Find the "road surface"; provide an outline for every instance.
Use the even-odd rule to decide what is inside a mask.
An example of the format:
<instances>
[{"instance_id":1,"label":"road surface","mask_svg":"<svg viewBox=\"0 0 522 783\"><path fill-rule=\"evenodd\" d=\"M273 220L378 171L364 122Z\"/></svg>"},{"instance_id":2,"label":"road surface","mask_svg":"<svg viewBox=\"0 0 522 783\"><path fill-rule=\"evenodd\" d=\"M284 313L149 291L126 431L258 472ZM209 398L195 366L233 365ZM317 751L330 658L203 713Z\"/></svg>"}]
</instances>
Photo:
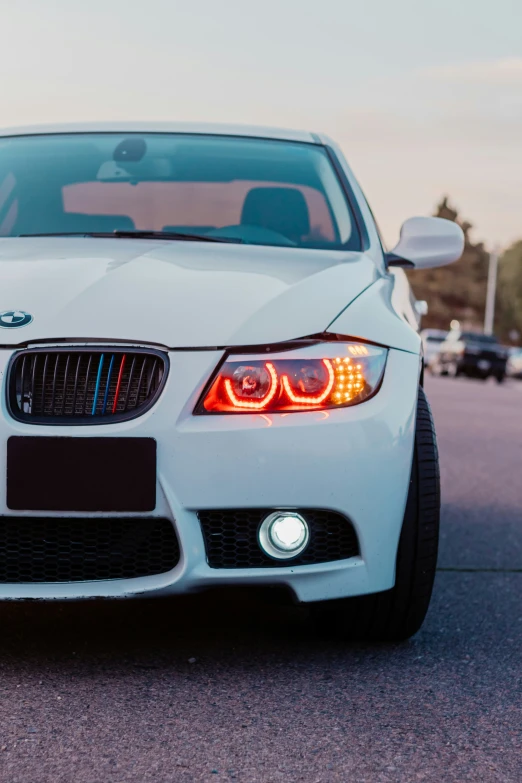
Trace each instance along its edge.
<instances>
[{"instance_id":1,"label":"road surface","mask_svg":"<svg viewBox=\"0 0 522 783\"><path fill-rule=\"evenodd\" d=\"M443 522L439 569L430 614L421 632L409 643L391 646L348 646L315 638L298 610L270 607L251 597L223 595L170 601L52 605L16 604L0 607L0 780L4 783L163 783L191 781L278 781L383 783L441 782L519 783L522 771L522 383L505 385L441 378L426 381L439 433L443 478Z\"/></svg>"}]
</instances>

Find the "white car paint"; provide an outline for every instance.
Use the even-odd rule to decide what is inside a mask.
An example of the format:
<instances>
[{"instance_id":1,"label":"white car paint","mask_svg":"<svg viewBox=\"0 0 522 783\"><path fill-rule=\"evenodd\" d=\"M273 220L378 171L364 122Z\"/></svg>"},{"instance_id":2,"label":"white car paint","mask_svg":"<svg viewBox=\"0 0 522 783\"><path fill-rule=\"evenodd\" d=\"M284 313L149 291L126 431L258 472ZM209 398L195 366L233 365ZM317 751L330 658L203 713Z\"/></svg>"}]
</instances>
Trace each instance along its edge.
<instances>
[{"instance_id":1,"label":"white car paint","mask_svg":"<svg viewBox=\"0 0 522 783\"><path fill-rule=\"evenodd\" d=\"M406 278L387 271L380 239L365 199L340 150L326 138L307 133L236 127L180 124L114 123L7 130L0 135L79 131L174 131L242 135L331 144L356 198L369 235L363 253L141 240L77 238L20 238L0 240L0 310L23 309L35 317L25 328L0 330L0 377L2 381L0 440L4 445L11 435L95 437L133 436L155 438L158 444L157 505L152 516L169 517L178 534L182 559L172 571L158 576L97 582L0 585L0 598L74 598L191 592L219 584L285 584L303 602L384 591L394 585L396 555L410 478L421 353ZM228 346L259 345L295 339L325 331L377 343L389 348L383 381L378 394L360 405L321 412L193 416L194 407ZM38 426L13 420L7 409L5 389L6 368L18 346L90 343L93 339L115 345L124 340L142 346L162 346L169 349L170 373L159 401L142 416L127 421L93 426ZM353 522L360 543L360 556L332 563L252 569L211 569L207 562L197 511L241 507L276 508L323 508L341 512ZM7 509L5 494L0 494L0 515L19 516L20 524L35 513ZM0 474L6 475L6 447L0 449ZM74 511L66 516L87 516Z\"/></svg>"},{"instance_id":2,"label":"white car paint","mask_svg":"<svg viewBox=\"0 0 522 783\"><path fill-rule=\"evenodd\" d=\"M0 137L36 135L55 133L130 133L134 132L143 133L177 133L204 134L274 139L312 143L316 140L317 136L311 132L270 127L238 124L194 122L121 121L97 122L87 122L53 123L25 126L0 128Z\"/></svg>"},{"instance_id":3,"label":"white car paint","mask_svg":"<svg viewBox=\"0 0 522 783\"><path fill-rule=\"evenodd\" d=\"M414 324L409 321L408 314L410 303L400 297L401 292L394 274L380 279L365 291L330 324L328 331L339 334L348 335L418 354L420 350L420 338Z\"/></svg>"},{"instance_id":4,"label":"white car paint","mask_svg":"<svg viewBox=\"0 0 522 783\"><path fill-rule=\"evenodd\" d=\"M416 268L426 268L437 267L452 263L461 256L464 249L464 235L459 225L451 220L433 217L413 217L406 221L401 228L400 240L392 252L393 255L410 262Z\"/></svg>"},{"instance_id":5,"label":"white car paint","mask_svg":"<svg viewBox=\"0 0 522 783\"><path fill-rule=\"evenodd\" d=\"M272 247L140 240L53 237L49 238L0 238L0 311L18 308L31 312L35 320L23 330L2 330L0 341L7 344L66 336L71 338L122 339L171 347L204 347L278 342L324 331L335 316L379 277L372 259L365 254Z\"/></svg>"},{"instance_id":6,"label":"white car paint","mask_svg":"<svg viewBox=\"0 0 522 783\"><path fill-rule=\"evenodd\" d=\"M385 590L393 585L396 552L409 484L419 366L418 355L400 350L390 350L381 391L365 404L328 412L305 412L287 416L254 413L240 416L192 416L193 409L206 382L224 353L215 351L171 351L169 380L157 404L144 415L126 422L96 426L39 428L9 419L3 397L0 421L0 440L5 443L11 435L34 435L36 428L48 435L85 437L126 435L157 438L158 445L158 501L154 516L171 518L181 540L182 560L171 573L142 578L89 583L0 585L0 598L71 598L101 596L118 596L155 591L174 593L199 590L217 584L286 584L302 602ZM246 507L324 507L347 514L355 525L361 548L361 557L316 565L253 569L211 569L206 562L203 540L196 513L200 509ZM12 351L0 350L0 372L3 376ZM1 497L0 515L14 515ZM5 449L0 451L0 472L5 475ZM16 512L22 520L30 512ZM67 516L93 516L70 512Z\"/></svg>"}]
</instances>

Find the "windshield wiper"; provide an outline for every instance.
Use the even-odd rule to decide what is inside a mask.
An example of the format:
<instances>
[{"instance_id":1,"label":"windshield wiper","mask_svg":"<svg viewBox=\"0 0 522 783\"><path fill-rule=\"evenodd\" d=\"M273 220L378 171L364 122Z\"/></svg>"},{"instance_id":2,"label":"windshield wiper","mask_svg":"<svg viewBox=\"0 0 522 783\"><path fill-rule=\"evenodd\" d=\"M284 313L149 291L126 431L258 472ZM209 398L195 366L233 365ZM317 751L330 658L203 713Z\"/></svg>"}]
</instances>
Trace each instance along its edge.
<instances>
[{"instance_id":1,"label":"windshield wiper","mask_svg":"<svg viewBox=\"0 0 522 783\"><path fill-rule=\"evenodd\" d=\"M244 241L240 238L215 237L202 234L194 234L181 232L145 230L116 230L112 232L66 232L23 234L17 235L21 238L34 237L65 237L69 236L105 238L157 239L162 240L194 241L241 244Z\"/></svg>"},{"instance_id":2,"label":"windshield wiper","mask_svg":"<svg viewBox=\"0 0 522 783\"><path fill-rule=\"evenodd\" d=\"M186 241L194 241L236 243L241 243L244 241L240 238L236 238L218 237L201 234L170 231L136 230L114 230L113 235L120 238L166 239ZM89 236L97 236L97 233L93 233Z\"/></svg>"}]
</instances>

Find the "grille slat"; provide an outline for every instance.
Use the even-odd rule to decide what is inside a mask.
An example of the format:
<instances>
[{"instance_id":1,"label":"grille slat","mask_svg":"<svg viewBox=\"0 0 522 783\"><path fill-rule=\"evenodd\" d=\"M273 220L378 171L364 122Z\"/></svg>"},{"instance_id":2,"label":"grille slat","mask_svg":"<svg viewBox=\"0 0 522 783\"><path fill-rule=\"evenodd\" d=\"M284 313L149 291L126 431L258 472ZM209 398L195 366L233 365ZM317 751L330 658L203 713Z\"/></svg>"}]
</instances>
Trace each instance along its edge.
<instances>
[{"instance_id":1,"label":"grille slat","mask_svg":"<svg viewBox=\"0 0 522 783\"><path fill-rule=\"evenodd\" d=\"M60 411L60 415L64 415L65 406L67 390L67 385L69 369L70 362L71 356L69 353L67 356L65 369L63 386L62 395L62 402ZM23 387L23 381L22 383L22 389Z\"/></svg>"},{"instance_id":2,"label":"grille slat","mask_svg":"<svg viewBox=\"0 0 522 783\"><path fill-rule=\"evenodd\" d=\"M145 376L145 372L147 364L147 360L146 356L143 360L143 361L140 373L137 391L137 399L139 400L142 387L143 380Z\"/></svg>"},{"instance_id":3,"label":"grille slat","mask_svg":"<svg viewBox=\"0 0 522 783\"><path fill-rule=\"evenodd\" d=\"M102 374L104 363L105 355L102 353L99 358L98 365L96 373L96 380L95 384L93 402L92 404L91 415L95 415L97 410L97 404L99 399Z\"/></svg>"},{"instance_id":4,"label":"grille slat","mask_svg":"<svg viewBox=\"0 0 522 783\"><path fill-rule=\"evenodd\" d=\"M84 388L83 403L83 411L85 415L87 415L88 409L88 393L92 360L93 359L92 354L89 356L86 376ZM75 412L72 414L75 415Z\"/></svg>"},{"instance_id":5,"label":"grille slat","mask_svg":"<svg viewBox=\"0 0 522 783\"><path fill-rule=\"evenodd\" d=\"M110 385L113 368L114 362L114 354L112 354L109 365L108 374L107 380L105 386L105 390L103 400L102 415L105 415L107 407L108 400L110 389Z\"/></svg>"},{"instance_id":6,"label":"grille slat","mask_svg":"<svg viewBox=\"0 0 522 783\"><path fill-rule=\"evenodd\" d=\"M76 411L76 407L78 387L78 382L80 370L80 366L82 359L82 354L79 354L77 358L77 364L75 374L74 389L73 393L72 414L74 415Z\"/></svg>"},{"instance_id":7,"label":"grille slat","mask_svg":"<svg viewBox=\"0 0 522 783\"><path fill-rule=\"evenodd\" d=\"M152 368L149 374L148 382L147 387L147 391L146 393L148 397L150 395L153 388L153 386L157 365L158 360L154 359Z\"/></svg>"},{"instance_id":8,"label":"grille slat","mask_svg":"<svg viewBox=\"0 0 522 783\"><path fill-rule=\"evenodd\" d=\"M359 546L357 536L351 522L340 514L326 510L310 509L299 510L310 526L310 543L304 552L294 559L284 560L275 560L265 555L258 544L257 535L262 520L275 509L237 509L204 511L198 514L204 538L208 562L212 568L288 567L335 561L359 555Z\"/></svg>"},{"instance_id":9,"label":"grille slat","mask_svg":"<svg viewBox=\"0 0 522 783\"><path fill-rule=\"evenodd\" d=\"M45 396L45 388L47 377L47 371L49 359L49 354L45 354L44 365L41 386L42 384L41 399L41 405L42 409L44 408ZM31 406L32 408L33 403L32 401Z\"/></svg>"},{"instance_id":10,"label":"grille slat","mask_svg":"<svg viewBox=\"0 0 522 783\"><path fill-rule=\"evenodd\" d=\"M168 572L178 564L180 556L179 544L172 524L168 519L104 518L36 518L0 517L0 583L41 583L94 581L144 577Z\"/></svg>"},{"instance_id":11,"label":"grille slat","mask_svg":"<svg viewBox=\"0 0 522 783\"><path fill-rule=\"evenodd\" d=\"M36 386L36 374L39 355L35 355L33 359L33 364L31 380L31 389L30 398L28 401L29 412L31 408L32 403L35 398ZM24 403L24 387L22 387L21 394L21 410L23 414L25 412Z\"/></svg>"},{"instance_id":12,"label":"grille slat","mask_svg":"<svg viewBox=\"0 0 522 783\"><path fill-rule=\"evenodd\" d=\"M51 411L55 411L54 410L56 395L56 388L58 368L60 358L60 354L56 354L54 367L53 380L52 390L51 403Z\"/></svg>"},{"instance_id":13,"label":"grille slat","mask_svg":"<svg viewBox=\"0 0 522 783\"><path fill-rule=\"evenodd\" d=\"M126 355L124 354L121 358L116 385L114 399L112 407L112 413L115 414L116 413L119 400L121 386L126 360Z\"/></svg>"},{"instance_id":14,"label":"grille slat","mask_svg":"<svg viewBox=\"0 0 522 783\"><path fill-rule=\"evenodd\" d=\"M136 357L134 356L132 360L128 382L126 396L125 394L125 399L124 410L127 411L129 406L130 398L130 393L132 382L134 377L134 373L136 362Z\"/></svg>"},{"instance_id":15,"label":"grille slat","mask_svg":"<svg viewBox=\"0 0 522 783\"><path fill-rule=\"evenodd\" d=\"M25 378L27 358L28 357L24 356L22 361L21 376L21 386L22 390L25 389ZM21 402L21 407L23 411L24 409L24 398L22 395Z\"/></svg>"},{"instance_id":16,"label":"grille slat","mask_svg":"<svg viewBox=\"0 0 522 783\"><path fill-rule=\"evenodd\" d=\"M167 369L167 357L159 352L135 349L131 352L82 349L68 351L58 350L31 349L15 355L9 371L8 400L11 413L17 419L34 423L65 424L76 424L103 423L139 415L154 403L163 387Z\"/></svg>"}]
</instances>

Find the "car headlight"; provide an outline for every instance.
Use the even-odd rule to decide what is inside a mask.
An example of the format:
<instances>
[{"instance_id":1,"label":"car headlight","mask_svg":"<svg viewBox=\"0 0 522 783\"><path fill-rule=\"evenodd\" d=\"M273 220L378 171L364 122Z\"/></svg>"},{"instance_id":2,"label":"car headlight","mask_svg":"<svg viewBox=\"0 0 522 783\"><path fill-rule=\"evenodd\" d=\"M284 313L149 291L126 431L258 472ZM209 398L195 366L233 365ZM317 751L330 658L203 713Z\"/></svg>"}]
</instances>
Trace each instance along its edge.
<instances>
[{"instance_id":1,"label":"car headlight","mask_svg":"<svg viewBox=\"0 0 522 783\"><path fill-rule=\"evenodd\" d=\"M301 347L291 347L287 350L263 356L252 354L228 354L210 382L194 412L198 414L272 412L288 413L292 412L331 409L359 404L374 395L380 387L387 357L387 349L372 345L355 342L324 342Z\"/></svg>"}]
</instances>

